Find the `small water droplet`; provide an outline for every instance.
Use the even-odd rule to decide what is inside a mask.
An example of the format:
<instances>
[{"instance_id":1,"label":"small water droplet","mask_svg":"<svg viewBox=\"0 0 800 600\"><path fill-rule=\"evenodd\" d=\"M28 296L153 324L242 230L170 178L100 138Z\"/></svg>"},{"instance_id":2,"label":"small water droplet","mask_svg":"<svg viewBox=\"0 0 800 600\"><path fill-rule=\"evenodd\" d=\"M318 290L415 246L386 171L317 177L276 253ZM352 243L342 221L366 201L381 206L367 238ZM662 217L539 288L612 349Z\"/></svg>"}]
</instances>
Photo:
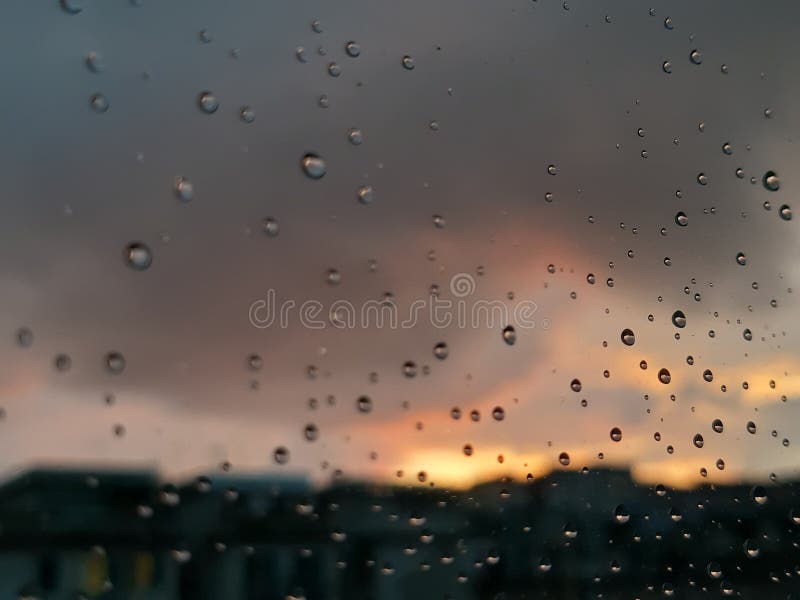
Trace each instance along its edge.
<instances>
[{"instance_id":1,"label":"small water droplet","mask_svg":"<svg viewBox=\"0 0 800 600\"><path fill-rule=\"evenodd\" d=\"M100 113L105 113L109 108L109 103L107 99L104 95L100 93L95 93L90 98L90 106L95 112Z\"/></svg>"},{"instance_id":2,"label":"small water droplet","mask_svg":"<svg viewBox=\"0 0 800 600\"><path fill-rule=\"evenodd\" d=\"M354 58L360 56L361 52L361 47L357 42L353 41L348 41L345 45L345 51L347 55Z\"/></svg>"},{"instance_id":3,"label":"small water droplet","mask_svg":"<svg viewBox=\"0 0 800 600\"><path fill-rule=\"evenodd\" d=\"M401 63L403 67L407 70L413 70L415 67L415 63L414 59L410 56L409 55L405 55L402 59Z\"/></svg>"},{"instance_id":4,"label":"small water droplet","mask_svg":"<svg viewBox=\"0 0 800 600\"><path fill-rule=\"evenodd\" d=\"M620 429L621 428L615 427L611 429L610 433L610 437L612 441L617 442L621 441L622 437L622 433Z\"/></svg>"},{"instance_id":5,"label":"small water droplet","mask_svg":"<svg viewBox=\"0 0 800 600\"><path fill-rule=\"evenodd\" d=\"M502 334L503 340L509 345L514 345L517 338L514 327L509 325L503 329Z\"/></svg>"},{"instance_id":6,"label":"small water droplet","mask_svg":"<svg viewBox=\"0 0 800 600\"><path fill-rule=\"evenodd\" d=\"M695 49L690 52L690 60L693 64L697 65L701 64L703 59L702 55L700 51L696 49Z\"/></svg>"},{"instance_id":7,"label":"small water droplet","mask_svg":"<svg viewBox=\"0 0 800 600\"><path fill-rule=\"evenodd\" d=\"M444 342L439 342L434 346L433 353L436 358L440 360L443 360L447 358L449 354L449 350L447 344Z\"/></svg>"},{"instance_id":8,"label":"small water droplet","mask_svg":"<svg viewBox=\"0 0 800 600\"><path fill-rule=\"evenodd\" d=\"M356 404L358 411L365 414L371 412L373 405L371 398L365 395L358 397Z\"/></svg>"},{"instance_id":9,"label":"small water droplet","mask_svg":"<svg viewBox=\"0 0 800 600\"><path fill-rule=\"evenodd\" d=\"M664 368L661 368L658 373L658 377L659 381L663 384L669 384L671 381L671 375L668 369Z\"/></svg>"},{"instance_id":10,"label":"small water droplet","mask_svg":"<svg viewBox=\"0 0 800 600\"><path fill-rule=\"evenodd\" d=\"M276 219L272 217L265 217L262 222L262 232L269 237L276 237L279 233L279 225Z\"/></svg>"},{"instance_id":11,"label":"small water droplet","mask_svg":"<svg viewBox=\"0 0 800 600\"><path fill-rule=\"evenodd\" d=\"M370 204L373 200L374 194L372 186L365 185L360 187L357 191L357 197L358 201L362 204Z\"/></svg>"},{"instance_id":12,"label":"small water droplet","mask_svg":"<svg viewBox=\"0 0 800 600\"><path fill-rule=\"evenodd\" d=\"M174 186L174 191L179 200L185 202L190 202L193 198L193 184L187 177L181 176L175 177Z\"/></svg>"}]
</instances>

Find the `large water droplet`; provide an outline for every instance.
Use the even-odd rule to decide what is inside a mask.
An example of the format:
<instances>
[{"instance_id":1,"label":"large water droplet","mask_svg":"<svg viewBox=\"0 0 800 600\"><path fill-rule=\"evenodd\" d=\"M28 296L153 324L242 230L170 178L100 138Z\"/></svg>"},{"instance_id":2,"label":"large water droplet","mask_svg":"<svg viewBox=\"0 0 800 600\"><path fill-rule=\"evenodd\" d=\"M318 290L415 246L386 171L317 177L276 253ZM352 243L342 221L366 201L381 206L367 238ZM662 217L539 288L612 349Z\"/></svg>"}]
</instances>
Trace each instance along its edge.
<instances>
[{"instance_id":1,"label":"large water droplet","mask_svg":"<svg viewBox=\"0 0 800 600\"><path fill-rule=\"evenodd\" d=\"M351 57L356 57L360 56L361 51L361 47L357 42L353 41L348 41L345 45L345 50L347 55Z\"/></svg>"},{"instance_id":2,"label":"large water droplet","mask_svg":"<svg viewBox=\"0 0 800 600\"><path fill-rule=\"evenodd\" d=\"M747 261L745 254L741 252L740 252L736 254L736 260L737 264L741 266L745 266Z\"/></svg>"},{"instance_id":3,"label":"large water droplet","mask_svg":"<svg viewBox=\"0 0 800 600\"><path fill-rule=\"evenodd\" d=\"M440 360L444 360L448 357L449 351L447 344L444 342L439 342L434 346L433 353L436 358Z\"/></svg>"},{"instance_id":4,"label":"large water droplet","mask_svg":"<svg viewBox=\"0 0 800 600\"><path fill-rule=\"evenodd\" d=\"M763 186L770 191L778 191L780 188L780 181L776 173L770 170L765 173L762 179Z\"/></svg>"},{"instance_id":5,"label":"large water droplet","mask_svg":"<svg viewBox=\"0 0 800 600\"><path fill-rule=\"evenodd\" d=\"M681 310L676 310L673 314L671 319L674 326L678 328L685 328L687 321L685 315Z\"/></svg>"},{"instance_id":6,"label":"large water droplet","mask_svg":"<svg viewBox=\"0 0 800 600\"><path fill-rule=\"evenodd\" d=\"M659 381L663 384L669 384L671 381L671 375L668 369L664 368L661 368L658 373L658 377Z\"/></svg>"},{"instance_id":7,"label":"large water droplet","mask_svg":"<svg viewBox=\"0 0 800 600\"><path fill-rule=\"evenodd\" d=\"M622 433L620 429L621 428L615 427L611 429L610 433L610 437L612 441L617 442L621 441L622 437Z\"/></svg>"},{"instance_id":8,"label":"large water droplet","mask_svg":"<svg viewBox=\"0 0 800 600\"><path fill-rule=\"evenodd\" d=\"M789 205L784 204L780 207L779 212L780 217L784 220L788 221L792 219L792 211Z\"/></svg>"},{"instance_id":9,"label":"large water droplet","mask_svg":"<svg viewBox=\"0 0 800 600\"><path fill-rule=\"evenodd\" d=\"M219 107L219 103L214 94L210 91L202 91L198 97L198 106L204 113L209 114L216 112Z\"/></svg>"},{"instance_id":10,"label":"large water droplet","mask_svg":"<svg viewBox=\"0 0 800 600\"><path fill-rule=\"evenodd\" d=\"M126 247L124 253L124 258L129 267L135 270L143 271L149 268L152 262L152 252L148 246L139 242L133 242Z\"/></svg>"},{"instance_id":11,"label":"large water droplet","mask_svg":"<svg viewBox=\"0 0 800 600\"><path fill-rule=\"evenodd\" d=\"M301 160L301 167L304 173L311 179L321 179L327 173L325 161L317 155L312 153L307 153Z\"/></svg>"},{"instance_id":12,"label":"large water droplet","mask_svg":"<svg viewBox=\"0 0 800 600\"><path fill-rule=\"evenodd\" d=\"M676 224L680 226L685 227L688 223L688 218L686 214L682 211L678 211L680 212L676 213L675 220Z\"/></svg>"},{"instance_id":13,"label":"large water droplet","mask_svg":"<svg viewBox=\"0 0 800 600\"><path fill-rule=\"evenodd\" d=\"M633 346L635 342L635 336L632 330L625 328L621 333L621 340L625 346Z\"/></svg>"}]
</instances>

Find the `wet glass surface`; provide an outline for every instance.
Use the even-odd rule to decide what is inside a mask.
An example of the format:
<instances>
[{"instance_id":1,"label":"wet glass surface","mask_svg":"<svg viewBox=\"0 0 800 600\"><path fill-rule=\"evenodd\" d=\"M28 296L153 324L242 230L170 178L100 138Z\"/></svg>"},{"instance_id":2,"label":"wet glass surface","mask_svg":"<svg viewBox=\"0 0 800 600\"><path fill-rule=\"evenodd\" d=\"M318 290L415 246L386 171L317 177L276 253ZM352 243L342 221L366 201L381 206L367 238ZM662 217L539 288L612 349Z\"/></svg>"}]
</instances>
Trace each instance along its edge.
<instances>
[{"instance_id":1,"label":"wet glass surface","mask_svg":"<svg viewBox=\"0 0 800 600\"><path fill-rule=\"evenodd\" d=\"M1 21L0 168L0 330L0 596L12 598L331 598L509 598L796 597L800 592L798 469L798 306L795 300L800 246L792 213L797 193L800 7L794 3L525 1L293 2L11 0Z\"/></svg>"}]
</instances>

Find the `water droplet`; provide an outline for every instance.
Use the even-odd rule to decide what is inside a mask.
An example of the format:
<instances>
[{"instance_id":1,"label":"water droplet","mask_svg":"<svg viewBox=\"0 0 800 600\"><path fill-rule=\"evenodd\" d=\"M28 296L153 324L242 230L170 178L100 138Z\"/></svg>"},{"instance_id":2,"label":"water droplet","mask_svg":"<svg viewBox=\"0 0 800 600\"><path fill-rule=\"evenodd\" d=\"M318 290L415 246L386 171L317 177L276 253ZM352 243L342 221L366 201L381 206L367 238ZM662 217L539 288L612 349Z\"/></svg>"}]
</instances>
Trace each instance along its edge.
<instances>
[{"instance_id":1,"label":"water droplet","mask_svg":"<svg viewBox=\"0 0 800 600\"><path fill-rule=\"evenodd\" d=\"M100 73L105 69L105 65L103 57L101 53L94 51L90 51L85 60L86 64L90 71L96 73Z\"/></svg>"},{"instance_id":2,"label":"water droplet","mask_svg":"<svg viewBox=\"0 0 800 600\"><path fill-rule=\"evenodd\" d=\"M703 447L704 445L704 440L702 435L698 433L693 438L693 445L699 449Z\"/></svg>"},{"instance_id":3,"label":"water droplet","mask_svg":"<svg viewBox=\"0 0 800 600\"><path fill-rule=\"evenodd\" d=\"M763 185L767 190L772 191L778 191L780 188L780 181L776 173L770 170L765 173L762 179Z\"/></svg>"},{"instance_id":4,"label":"water droplet","mask_svg":"<svg viewBox=\"0 0 800 600\"><path fill-rule=\"evenodd\" d=\"M357 146L363 144L363 135L361 130L357 128L352 128L348 130L347 136L350 143Z\"/></svg>"},{"instance_id":5,"label":"water droplet","mask_svg":"<svg viewBox=\"0 0 800 600\"><path fill-rule=\"evenodd\" d=\"M135 270L143 271L149 268L152 262L152 253L148 246L139 242L133 242L126 247L124 253L125 260L129 267Z\"/></svg>"},{"instance_id":6,"label":"water droplet","mask_svg":"<svg viewBox=\"0 0 800 600\"><path fill-rule=\"evenodd\" d=\"M615 427L611 429L610 433L610 437L612 441L617 442L621 441L622 437L622 433L620 429L621 428Z\"/></svg>"},{"instance_id":7,"label":"water droplet","mask_svg":"<svg viewBox=\"0 0 800 600\"><path fill-rule=\"evenodd\" d=\"M569 455L565 452L561 452L558 458L559 462L562 466L568 466L570 463L570 459Z\"/></svg>"},{"instance_id":8,"label":"water droplet","mask_svg":"<svg viewBox=\"0 0 800 600\"><path fill-rule=\"evenodd\" d=\"M316 19L312 21L311 26L312 31L316 33L322 33L323 29L321 21L317 19Z\"/></svg>"},{"instance_id":9,"label":"water droplet","mask_svg":"<svg viewBox=\"0 0 800 600\"><path fill-rule=\"evenodd\" d=\"M635 337L633 331L630 329L624 329L621 333L621 340L625 346L633 346L635 342Z\"/></svg>"},{"instance_id":10,"label":"water droplet","mask_svg":"<svg viewBox=\"0 0 800 600\"><path fill-rule=\"evenodd\" d=\"M240 108L240 119L245 123L250 123L254 122L255 118L255 112L250 105L245 105Z\"/></svg>"},{"instance_id":11,"label":"water droplet","mask_svg":"<svg viewBox=\"0 0 800 600\"><path fill-rule=\"evenodd\" d=\"M289 460L289 452L287 448L283 446L278 446L273 452L273 458L275 462L279 465L285 465Z\"/></svg>"},{"instance_id":12,"label":"water droplet","mask_svg":"<svg viewBox=\"0 0 800 600\"><path fill-rule=\"evenodd\" d=\"M713 380L713 374L711 370L707 369L705 369L702 375L703 379L707 382L712 382Z\"/></svg>"},{"instance_id":13,"label":"water droplet","mask_svg":"<svg viewBox=\"0 0 800 600\"><path fill-rule=\"evenodd\" d=\"M568 539L573 539L577 537L578 533L577 528L571 523L569 522L564 525L563 532L564 536Z\"/></svg>"},{"instance_id":14,"label":"water droplet","mask_svg":"<svg viewBox=\"0 0 800 600\"><path fill-rule=\"evenodd\" d=\"M514 327L509 325L503 329L502 334L503 340L509 345L514 345L516 341L516 333Z\"/></svg>"},{"instance_id":15,"label":"water droplet","mask_svg":"<svg viewBox=\"0 0 800 600\"><path fill-rule=\"evenodd\" d=\"M570 389L571 387L572 391L577 393L581 391L582 387L581 381L577 379L573 379L570 384Z\"/></svg>"},{"instance_id":16,"label":"water droplet","mask_svg":"<svg viewBox=\"0 0 800 600\"><path fill-rule=\"evenodd\" d=\"M326 282L331 285L338 285L341 281L341 275L339 271L335 269L329 269L326 273Z\"/></svg>"},{"instance_id":17,"label":"water droplet","mask_svg":"<svg viewBox=\"0 0 800 600\"><path fill-rule=\"evenodd\" d=\"M403 364L402 371L404 376L408 378L414 378L417 374L417 365L412 361L407 361Z\"/></svg>"},{"instance_id":18,"label":"water droplet","mask_svg":"<svg viewBox=\"0 0 800 600\"><path fill-rule=\"evenodd\" d=\"M358 411L365 414L371 412L373 404L371 398L365 395L363 395L358 398L356 403Z\"/></svg>"},{"instance_id":19,"label":"water droplet","mask_svg":"<svg viewBox=\"0 0 800 600\"><path fill-rule=\"evenodd\" d=\"M347 55L354 58L360 56L361 52L361 48L359 44L354 41L348 41L345 45L345 51Z\"/></svg>"},{"instance_id":20,"label":"water droplet","mask_svg":"<svg viewBox=\"0 0 800 600\"><path fill-rule=\"evenodd\" d=\"M675 220L676 224L680 226L685 227L688 223L688 218L684 212L680 211L676 213Z\"/></svg>"},{"instance_id":21,"label":"water droplet","mask_svg":"<svg viewBox=\"0 0 800 600\"><path fill-rule=\"evenodd\" d=\"M64 372L68 371L71 367L72 362L70 357L66 354L58 354L54 360L54 365L56 369L60 372Z\"/></svg>"},{"instance_id":22,"label":"water droplet","mask_svg":"<svg viewBox=\"0 0 800 600\"><path fill-rule=\"evenodd\" d=\"M763 505L767 503L768 497L765 488L759 485L757 485L752 488L751 492L751 496L756 504Z\"/></svg>"},{"instance_id":23,"label":"water droplet","mask_svg":"<svg viewBox=\"0 0 800 600\"><path fill-rule=\"evenodd\" d=\"M17 330L16 335L16 339L17 343L20 347L25 348L30 347L33 343L34 338L33 333L31 329L27 327L22 327Z\"/></svg>"},{"instance_id":24,"label":"water droplet","mask_svg":"<svg viewBox=\"0 0 800 600\"><path fill-rule=\"evenodd\" d=\"M733 149L731 144L729 142L725 142L722 146L722 150L724 154L729 155L733 154Z\"/></svg>"},{"instance_id":25,"label":"water droplet","mask_svg":"<svg viewBox=\"0 0 800 600\"><path fill-rule=\"evenodd\" d=\"M748 539L743 543L743 548L746 555L750 558L756 558L760 555L760 550L753 539Z\"/></svg>"},{"instance_id":26,"label":"water droplet","mask_svg":"<svg viewBox=\"0 0 800 600\"><path fill-rule=\"evenodd\" d=\"M630 520L630 513L628 509L624 505L620 504L615 508L614 513L614 520L619 524L627 524Z\"/></svg>"},{"instance_id":27,"label":"water droplet","mask_svg":"<svg viewBox=\"0 0 800 600\"><path fill-rule=\"evenodd\" d=\"M669 16L665 18L664 23L664 27L669 30L671 30L674 28L674 24L672 19Z\"/></svg>"},{"instance_id":28,"label":"water droplet","mask_svg":"<svg viewBox=\"0 0 800 600\"><path fill-rule=\"evenodd\" d=\"M413 70L415 67L415 62L414 60L411 56L407 55L402 58L402 66L407 70Z\"/></svg>"},{"instance_id":29,"label":"water droplet","mask_svg":"<svg viewBox=\"0 0 800 600\"><path fill-rule=\"evenodd\" d=\"M702 55L700 51L696 49L695 49L691 51L690 56L690 60L693 64L697 65L701 64L703 59Z\"/></svg>"},{"instance_id":30,"label":"water droplet","mask_svg":"<svg viewBox=\"0 0 800 600\"><path fill-rule=\"evenodd\" d=\"M792 211L789 205L784 204L780 207L779 212L780 217L784 220L788 221L792 219Z\"/></svg>"},{"instance_id":31,"label":"water droplet","mask_svg":"<svg viewBox=\"0 0 800 600\"><path fill-rule=\"evenodd\" d=\"M318 180L325 176L327 171L325 161L317 155L312 153L307 153L301 160L301 167L303 171L309 178Z\"/></svg>"},{"instance_id":32,"label":"water droplet","mask_svg":"<svg viewBox=\"0 0 800 600\"><path fill-rule=\"evenodd\" d=\"M276 219L272 217L267 217L262 220L262 230L266 236L271 237L276 237L279 233L279 225Z\"/></svg>"},{"instance_id":33,"label":"water droplet","mask_svg":"<svg viewBox=\"0 0 800 600\"><path fill-rule=\"evenodd\" d=\"M365 185L358 188L357 193L357 197L358 201L362 204L370 204L373 200L374 194L372 186Z\"/></svg>"},{"instance_id":34,"label":"water droplet","mask_svg":"<svg viewBox=\"0 0 800 600\"><path fill-rule=\"evenodd\" d=\"M463 453L467 456L471 456L473 453L473 449L472 445L466 443L463 447Z\"/></svg>"},{"instance_id":35,"label":"water droplet","mask_svg":"<svg viewBox=\"0 0 800 600\"><path fill-rule=\"evenodd\" d=\"M175 177L174 186L174 190L177 197L184 202L190 202L193 198L193 184L187 177L181 176Z\"/></svg>"},{"instance_id":36,"label":"water droplet","mask_svg":"<svg viewBox=\"0 0 800 600\"><path fill-rule=\"evenodd\" d=\"M736 256L736 262L741 266L745 266L747 261L746 262L746 257L742 252L738 252Z\"/></svg>"},{"instance_id":37,"label":"water droplet","mask_svg":"<svg viewBox=\"0 0 800 600\"><path fill-rule=\"evenodd\" d=\"M202 91L198 97L198 106L205 114L212 114L217 111L219 107L219 103L214 94L210 91Z\"/></svg>"},{"instance_id":38,"label":"water droplet","mask_svg":"<svg viewBox=\"0 0 800 600\"><path fill-rule=\"evenodd\" d=\"M553 176L557 175L557 170L556 166L551 164L552 165L548 165L547 170L548 174L552 175Z\"/></svg>"},{"instance_id":39,"label":"water droplet","mask_svg":"<svg viewBox=\"0 0 800 600\"><path fill-rule=\"evenodd\" d=\"M443 342L440 342L435 345L433 350L433 354L437 359L442 360L446 359L449 354L449 350L447 344Z\"/></svg>"},{"instance_id":40,"label":"water droplet","mask_svg":"<svg viewBox=\"0 0 800 600\"><path fill-rule=\"evenodd\" d=\"M743 332L743 338L747 341L751 341L753 336L751 330L746 328Z\"/></svg>"},{"instance_id":41,"label":"water droplet","mask_svg":"<svg viewBox=\"0 0 800 600\"><path fill-rule=\"evenodd\" d=\"M664 61L662 65L662 69L665 73L670 74L672 73L672 66L670 61L666 60L667 61Z\"/></svg>"},{"instance_id":42,"label":"water droplet","mask_svg":"<svg viewBox=\"0 0 800 600\"><path fill-rule=\"evenodd\" d=\"M671 381L671 375L668 369L664 368L661 368L658 373L658 377L659 381L663 384L669 384Z\"/></svg>"},{"instance_id":43,"label":"water droplet","mask_svg":"<svg viewBox=\"0 0 800 600\"><path fill-rule=\"evenodd\" d=\"M317 440L319 436L319 430L317 426L312 423L308 423L303 430L303 434L306 440L312 442Z\"/></svg>"},{"instance_id":44,"label":"water droplet","mask_svg":"<svg viewBox=\"0 0 800 600\"><path fill-rule=\"evenodd\" d=\"M719 419L714 419L712 422L712 430L717 433L722 433L724 428L723 422Z\"/></svg>"},{"instance_id":45,"label":"water droplet","mask_svg":"<svg viewBox=\"0 0 800 600\"><path fill-rule=\"evenodd\" d=\"M104 95L100 93L95 93L90 98L90 106L95 112L100 113L105 113L109 107L109 103L107 99Z\"/></svg>"},{"instance_id":46,"label":"water droplet","mask_svg":"<svg viewBox=\"0 0 800 600\"><path fill-rule=\"evenodd\" d=\"M676 310L673 314L671 319L674 326L678 328L685 328L687 321L685 315L681 310Z\"/></svg>"},{"instance_id":47,"label":"water droplet","mask_svg":"<svg viewBox=\"0 0 800 600\"><path fill-rule=\"evenodd\" d=\"M504 420L505 416L505 412L503 408L499 406L496 406L492 411L492 416L496 421L500 421Z\"/></svg>"},{"instance_id":48,"label":"water droplet","mask_svg":"<svg viewBox=\"0 0 800 600\"><path fill-rule=\"evenodd\" d=\"M336 62L332 62L328 64L327 70L329 75L333 77L339 77L341 74L341 69Z\"/></svg>"},{"instance_id":49,"label":"water droplet","mask_svg":"<svg viewBox=\"0 0 800 600\"><path fill-rule=\"evenodd\" d=\"M105 364L109 373L115 374L119 374L123 372L126 366L126 360L122 354L118 352L109 352L105 358Z\"/></svg>"}]
</instances>

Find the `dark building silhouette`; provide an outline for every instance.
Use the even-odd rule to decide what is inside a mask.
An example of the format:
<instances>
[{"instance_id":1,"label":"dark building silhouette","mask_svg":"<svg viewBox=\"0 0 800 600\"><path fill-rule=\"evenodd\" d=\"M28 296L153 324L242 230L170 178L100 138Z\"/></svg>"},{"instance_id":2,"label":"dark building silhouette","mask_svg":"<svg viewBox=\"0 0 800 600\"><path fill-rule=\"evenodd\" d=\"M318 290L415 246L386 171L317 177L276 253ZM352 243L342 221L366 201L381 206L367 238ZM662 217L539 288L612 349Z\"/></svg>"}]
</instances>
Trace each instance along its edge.
<instances>
[{"instance_id":1,"label":"dark building silhouette","mask_svg":"<svg viewBox=\"0 0 800 600\"><path fill-rule=\"evenodd\" d=\"M749 487L706 487L687 492L638 485L624 471L559 472L532 482L495 481L457 492L434 488L382 487L344 481L317 492L299 478L224 475L194 480L179 486L163 484L150 472L95 472L71 470L33 470L0 486L0 598L73 599L77 598L229 600L450 598L455 599L722 597L792 598L800 593L800 516L796 483L768 486L762 490Z\"/></svg>"}]
</instances>

